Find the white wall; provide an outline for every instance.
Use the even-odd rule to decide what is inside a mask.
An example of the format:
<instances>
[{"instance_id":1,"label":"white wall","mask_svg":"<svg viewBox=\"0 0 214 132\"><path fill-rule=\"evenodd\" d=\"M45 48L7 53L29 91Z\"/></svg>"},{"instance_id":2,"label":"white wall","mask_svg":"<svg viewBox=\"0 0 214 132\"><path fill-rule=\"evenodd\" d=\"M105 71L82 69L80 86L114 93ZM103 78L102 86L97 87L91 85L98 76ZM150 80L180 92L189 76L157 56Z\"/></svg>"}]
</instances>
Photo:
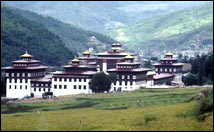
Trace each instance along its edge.
<instances>
[{"instance_id":1,"label":"white wall","mask_svg":"<svg viewBox=\"0 0 214 132\"><path fill-rule=\"evenodd\" d=\"M61 82L60 83L58 78L57 81L54 81L54 79L52 79L51 90L52 91L54 96L72 95L79 94L85 94L92 93L90 89L89 90L89 85L90 79L86 79L86 82L84 82L83 78L81 82L79 82L79 78L78 80L77 78L75 83L73 78L70 83L68 78L66 83L65 81L64 83L64 79L63 78ZM64 85L67 85L67 89L64 89ZM59 85L62 85L62 88L60 89L59 90ZM57 89L54 88L54 85L57 85ZM76 89L74 89L74 85L76 85ZM79 89L79 86L81 86L81 89ZM84 86L86 86L86 89L84 89Z\"/></svg>"},{"instance_id":2,"label":"white wall","mask_svg":"<svg viewBox=\"0 0 214 132\"><path fill-rule=\"evenodd\" d=\"M29 78L27 81L27 83L25 83L25 79L22 79L22 83L20 83L20 79L17 79L17 83L16 84L14 79L13 78L11 83L10 83L8 78L7 77L6 84L6 97L11 98L22 98L28 95L29 97L31 93L30 80ZM11 89L9 89L9 86L11 86ZM20 86L22 86L22 89L20 89ZM25 88L27 85L27 89ZM16 85L16 90L15 88Z\"/></svg>"}]
</instances>

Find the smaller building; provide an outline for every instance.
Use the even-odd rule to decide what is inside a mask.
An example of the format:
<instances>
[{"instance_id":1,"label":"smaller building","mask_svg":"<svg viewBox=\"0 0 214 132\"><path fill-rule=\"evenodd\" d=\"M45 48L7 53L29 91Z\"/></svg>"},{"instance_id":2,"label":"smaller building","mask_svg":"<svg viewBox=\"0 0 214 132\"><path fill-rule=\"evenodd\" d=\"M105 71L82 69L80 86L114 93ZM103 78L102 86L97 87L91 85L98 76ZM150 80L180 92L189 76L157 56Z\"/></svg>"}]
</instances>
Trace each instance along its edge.
<instances>
[{"instance_id":1,"label":"smaller building","mask_svg":"<svg viewBox=\"0 0 214 132\"><path fill-rule=\"evenodd\" d=\"M89 83L93 75L96 74L96 67L88 65L82 64L80 60L76 59L73 59L72 61L67 64L69 65L63 66L64 70L62 71L58 71L53 73L52 80L52 91L55 97L56 96L70 95L79 94L85 94L92 93L91 89L89 87Z\"/></svg>"},{"instance_id":2,"label":"smaller building","mask_svg":"<svg viewBox=\"0 0 214 132\"><path fill-rule=\"evenodd\" d=\"M22 98L26 96L30 96L34 94L34 93L31 88L31 81L36 79L37 80L38 80L45 77L45 72L48 67L40 64L41 62L37 60L33 60L32 57L34 56L30 55L26 50L26 53L20 56L21 58L21 60L13 61L11 66L1 68L5 71L6 75L6 97L11 98Z\"/></svg>"},{"instance_id":3,"label":"smaller building","mask_svg":"<svg viewBox=\"0 0 214 132\"><path fill-rule=\"evenodd\" d=\"M146 81L147 75L146 77L147 72L151 70L151 69L141 67L141 63L139 62L134 62L134 57L129 54L130 55L125 56L124 61L116 64L116 68L110 69L106 71L111 74L111 73L115 73L117 76L117 80L112 84L110 92L111 91L132 91L140 88L141 87L146 85Z\"/></svg>"},{"instance_id":4,"label":"smaller building","mask_svg":"<svg viewBox=\"0 0 214 132\"><path fill-rule=\"evenodd\" d=\"M165 57L161 59L159 63L156 63L152 65L156 68L155 69L156 73L160 74L161 73L173 73L175 74L182 73L182 71L183 63L178 63L177 59L175 58L173 58L173 54L170 52L168 52L165 56Z\"/></svg>"}]
</instances>

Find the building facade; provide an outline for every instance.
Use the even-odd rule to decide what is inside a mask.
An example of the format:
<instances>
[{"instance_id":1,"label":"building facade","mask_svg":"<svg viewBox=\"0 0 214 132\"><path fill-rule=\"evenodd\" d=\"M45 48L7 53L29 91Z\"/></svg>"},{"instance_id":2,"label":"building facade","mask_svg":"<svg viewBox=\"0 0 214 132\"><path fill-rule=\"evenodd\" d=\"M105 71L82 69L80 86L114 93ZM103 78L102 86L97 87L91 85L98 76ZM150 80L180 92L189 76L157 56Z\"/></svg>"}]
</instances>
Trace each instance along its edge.
<instances>
[{"instance_id":1,"label":"building facade","mask_svg":"<svg viewBox=\"0 0 214 132\"><path fill-rule=\"evenodd\" d=\"M111 91L132 91L140 88L146 85L146 80L147 76L146 75L149 70L150 72L150 69L141 67L141 63L137 62L134 62L134 57L129 54L123 58L124 60L125 61L116 64L116 68L110 69L107 70L108 73L115 73L117 76L117 80L113 83L112 84L110 92Z\"/></svg>"},{"instance_id":2,"label":"building facade","mask_svg":"<svg viewBox=\"0 0 214 132\"><path fill-rule=\"evenodd\" d=\"M20 56L21 58L21 60L14 61L12 62L12 66L6 67L1 68L4 70L5 70L6 76L6 97L13 98L20 98L26 96L31 96L33 92L31 88L31 81L35 79L39 79L45 77L45 72L48 67L40 64L40 61L36 60L32 60L32 56L26 52L25 54Z\"/></svg>"},{"instance_id":3,"label":"building facade","mask_svg":"<svg viewBox=\"0 0 214 132\"><path fill-rule=\"evenodd\" d=\"M126 53L123 48L122 50L122 45L118 42L111 44L111 49L108 51L100 53L97 53L97 63L100 69L100 71L107 71L109 69L116 68L116 64L122 62L124 62L124 57L128 55L130 53ZM134 56L134 54L130 54L133 56Z\"/></svg>"}]
</instances>

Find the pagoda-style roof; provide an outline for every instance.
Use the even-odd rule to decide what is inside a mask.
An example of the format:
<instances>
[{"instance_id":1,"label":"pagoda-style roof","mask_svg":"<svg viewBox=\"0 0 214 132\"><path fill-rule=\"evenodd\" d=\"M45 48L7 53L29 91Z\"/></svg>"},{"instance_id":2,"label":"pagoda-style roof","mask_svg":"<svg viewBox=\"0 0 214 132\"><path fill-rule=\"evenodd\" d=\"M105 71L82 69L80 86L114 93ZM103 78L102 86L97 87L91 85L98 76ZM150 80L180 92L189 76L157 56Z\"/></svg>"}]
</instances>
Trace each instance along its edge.
<instances>
[{"instance_id":1,"label":"pagoda-style roof","mask_svg":"<svg viewBox=\"0 0 214 132\"><path fill-rule=\"evenodd\" d=\"M120 46L122 45L118 42L116 42L111 45L115 46Z\"/></svg>"},{"instance_id":2,"label":"pagoda-style roof","mask_svg":"<svg viewBox=\"0 0 214 132\"><path fill-rule=\"evenodd\" d=\"M26 53L20 56L22 58L32 58L34 56L30 55L26 50Z\"/></svg>"},{"instance_id":3,"label":"pagoda-style roof","mask_svg":"<svg viewBox=\"0 0 214 132\"><path fill-rule=\"evenodd\" d=\"M125 59L134 59L134 58L131 54L127 54L129 55L125 56Z\"/></svg>"},{"instance_id":4,"label":"pagoda-style roof","mask_svg":"<svg viewBox=\"0 0 214 132\"><path fill-rule=\"evenodd\" d=\"M73 62L80 62L80 60L76 58L71 61Z\"/></svg>"},{"instance_id":5,"label":"pagoda-style roof","mask_svg":"<svg viewBox=\"0 0 214 132\"><path fill-rule=\"evenodd\" d=\"M47 83L51 83L51 82L53 75L51 73L50 75L46 75L42 78L40 78L32 79L31 82L38 82Z\"/></svg>"},{"instance_id":6,"label":"pagoda-style roof","mask_svg":"<svg viewBox=\"0 0 214 132\"><path fill-rule=\"evenodd\" d=\"M119 62L121 63L117 63L117 65L140 65L142 63L138 62Z\"/></svg>"},{"instance_id":7,"label":"pagoda-style roof","mask_svg":"<svg viewBox=\"0 0 214 132\"><path fill-rule=\"evenodd\" d=\"M97 56L115 56L113 55L124 57L128 55L130 53L122 52L106 52L108 51L105 52L97 53ZM132 55L134 55L133 53Z\"/></svg>"},{"instance_id":8,"label":"pagoda-style roof","mask_svg":"<svg viewBox=\"0 0 214 132\"><path fill-rule=\"evenodd\" d=\"M170 52L166 53L166 56L172 56L174 55Z\"/></svg>"},{"instance_id":9,"label":"pagoda-style roof","mask_svg":"<svg viewBox=\"0 0 214 132\"><path fill-rule=\"evenodd\" d=\"M42 69L46 69L49 67L40 65L39 66L35 66L23 67L15 67L11 66L7 67L3 67L2 70L8 70L12 69L16 70L20 70L24 69L29 70L35 70Z\"/></svg>"},{"instance_id":10,"label":"pagoda-style roof","mask_svg":"<svg viewBox=\"0 0 214 132\"><path fill-rule=\"evenodd\" d=\"M160 63L156 63L151 65L158 66L183 66L185 64L181 63L163 63L165 64Z\"/></svg>"},{"instance_id":11,"label":"pagoda-style roof","mask_svg":"<svg viewBox=\"0 0 214 132\"><path fill-rule=\"evenodd\" d=\"M12 61L12 63L40 63L42 61L34 60L15 60L17 61Z\"/></svg>"},{"instance_id":12,"label":"pagoda-style roof","mask_svg":"<svg viewBox=\"0 0 214 132\"><path fill-rule=\"evenodd\" d=\"M159 74L154 75L154 77L153 77L155 80L160 79L171 77L172 77L176 76L174 74L166 73L163 73Z\"/></svg>"},{"instance_id":13,"label":"pagoda-style roof","mask_svg":"<svg viewBox=\"0 0 214 132\"><path fill-rule=\"evenodd\" d=\"M87 50L82 53L84 54L92 54Z\"/></svg>"},{"instance_id":14,"label":"pagoda-style roof","mask_svg":"<svg viewBox=\"0 0 214 132\"><path fill-rule=\"evenodd\" d=\"M130 68L113 68L115 69L110 69L106 71L109 72L140 72L149 71L152 69L146 68L132 68L134 69Z\"/></svg>"}]
</instances>

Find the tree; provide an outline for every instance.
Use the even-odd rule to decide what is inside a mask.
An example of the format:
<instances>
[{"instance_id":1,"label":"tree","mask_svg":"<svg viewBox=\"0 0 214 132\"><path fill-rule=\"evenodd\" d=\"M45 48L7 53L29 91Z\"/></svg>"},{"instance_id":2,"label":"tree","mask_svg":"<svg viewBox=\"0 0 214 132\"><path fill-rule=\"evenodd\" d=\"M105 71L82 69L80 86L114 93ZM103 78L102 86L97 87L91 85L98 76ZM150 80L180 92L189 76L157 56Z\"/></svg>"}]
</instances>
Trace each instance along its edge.
<instances>
[{"instance_id":1,"label":"tree","mask_svg":"<svg viewBox=\"0 0 214 132\"><path fill-rule=\"evenodd\" d=\"M1 96L7 95L6 94L6 79L4 75L5 74L1 74Z\"/></svg>"},{"instance_id":2,"label":"tree","mask_svg":"<svg viewBox=\"0 0 214 132\"><path fill-rule=\"evenodd\" d=\"M184 83L186 86L193 85L197 85L197 76L191 73L189 74L188 75L183 77L183 79L182 79Z\"/></svg>"},{"instance_id":3,"label":"tree","mask_svg":"<svg viewBox=\"0 0 214 132\"><path fill-rule=\"evenodd\" d=\"M90 87L93 92L95 92L100 93L105 91L109 91L111 86L111 76L109 75L107 75L103 72L98 72L100 73L96 73L95 76L94 74L91 80Z\"/></svg>"}]
</instances>

